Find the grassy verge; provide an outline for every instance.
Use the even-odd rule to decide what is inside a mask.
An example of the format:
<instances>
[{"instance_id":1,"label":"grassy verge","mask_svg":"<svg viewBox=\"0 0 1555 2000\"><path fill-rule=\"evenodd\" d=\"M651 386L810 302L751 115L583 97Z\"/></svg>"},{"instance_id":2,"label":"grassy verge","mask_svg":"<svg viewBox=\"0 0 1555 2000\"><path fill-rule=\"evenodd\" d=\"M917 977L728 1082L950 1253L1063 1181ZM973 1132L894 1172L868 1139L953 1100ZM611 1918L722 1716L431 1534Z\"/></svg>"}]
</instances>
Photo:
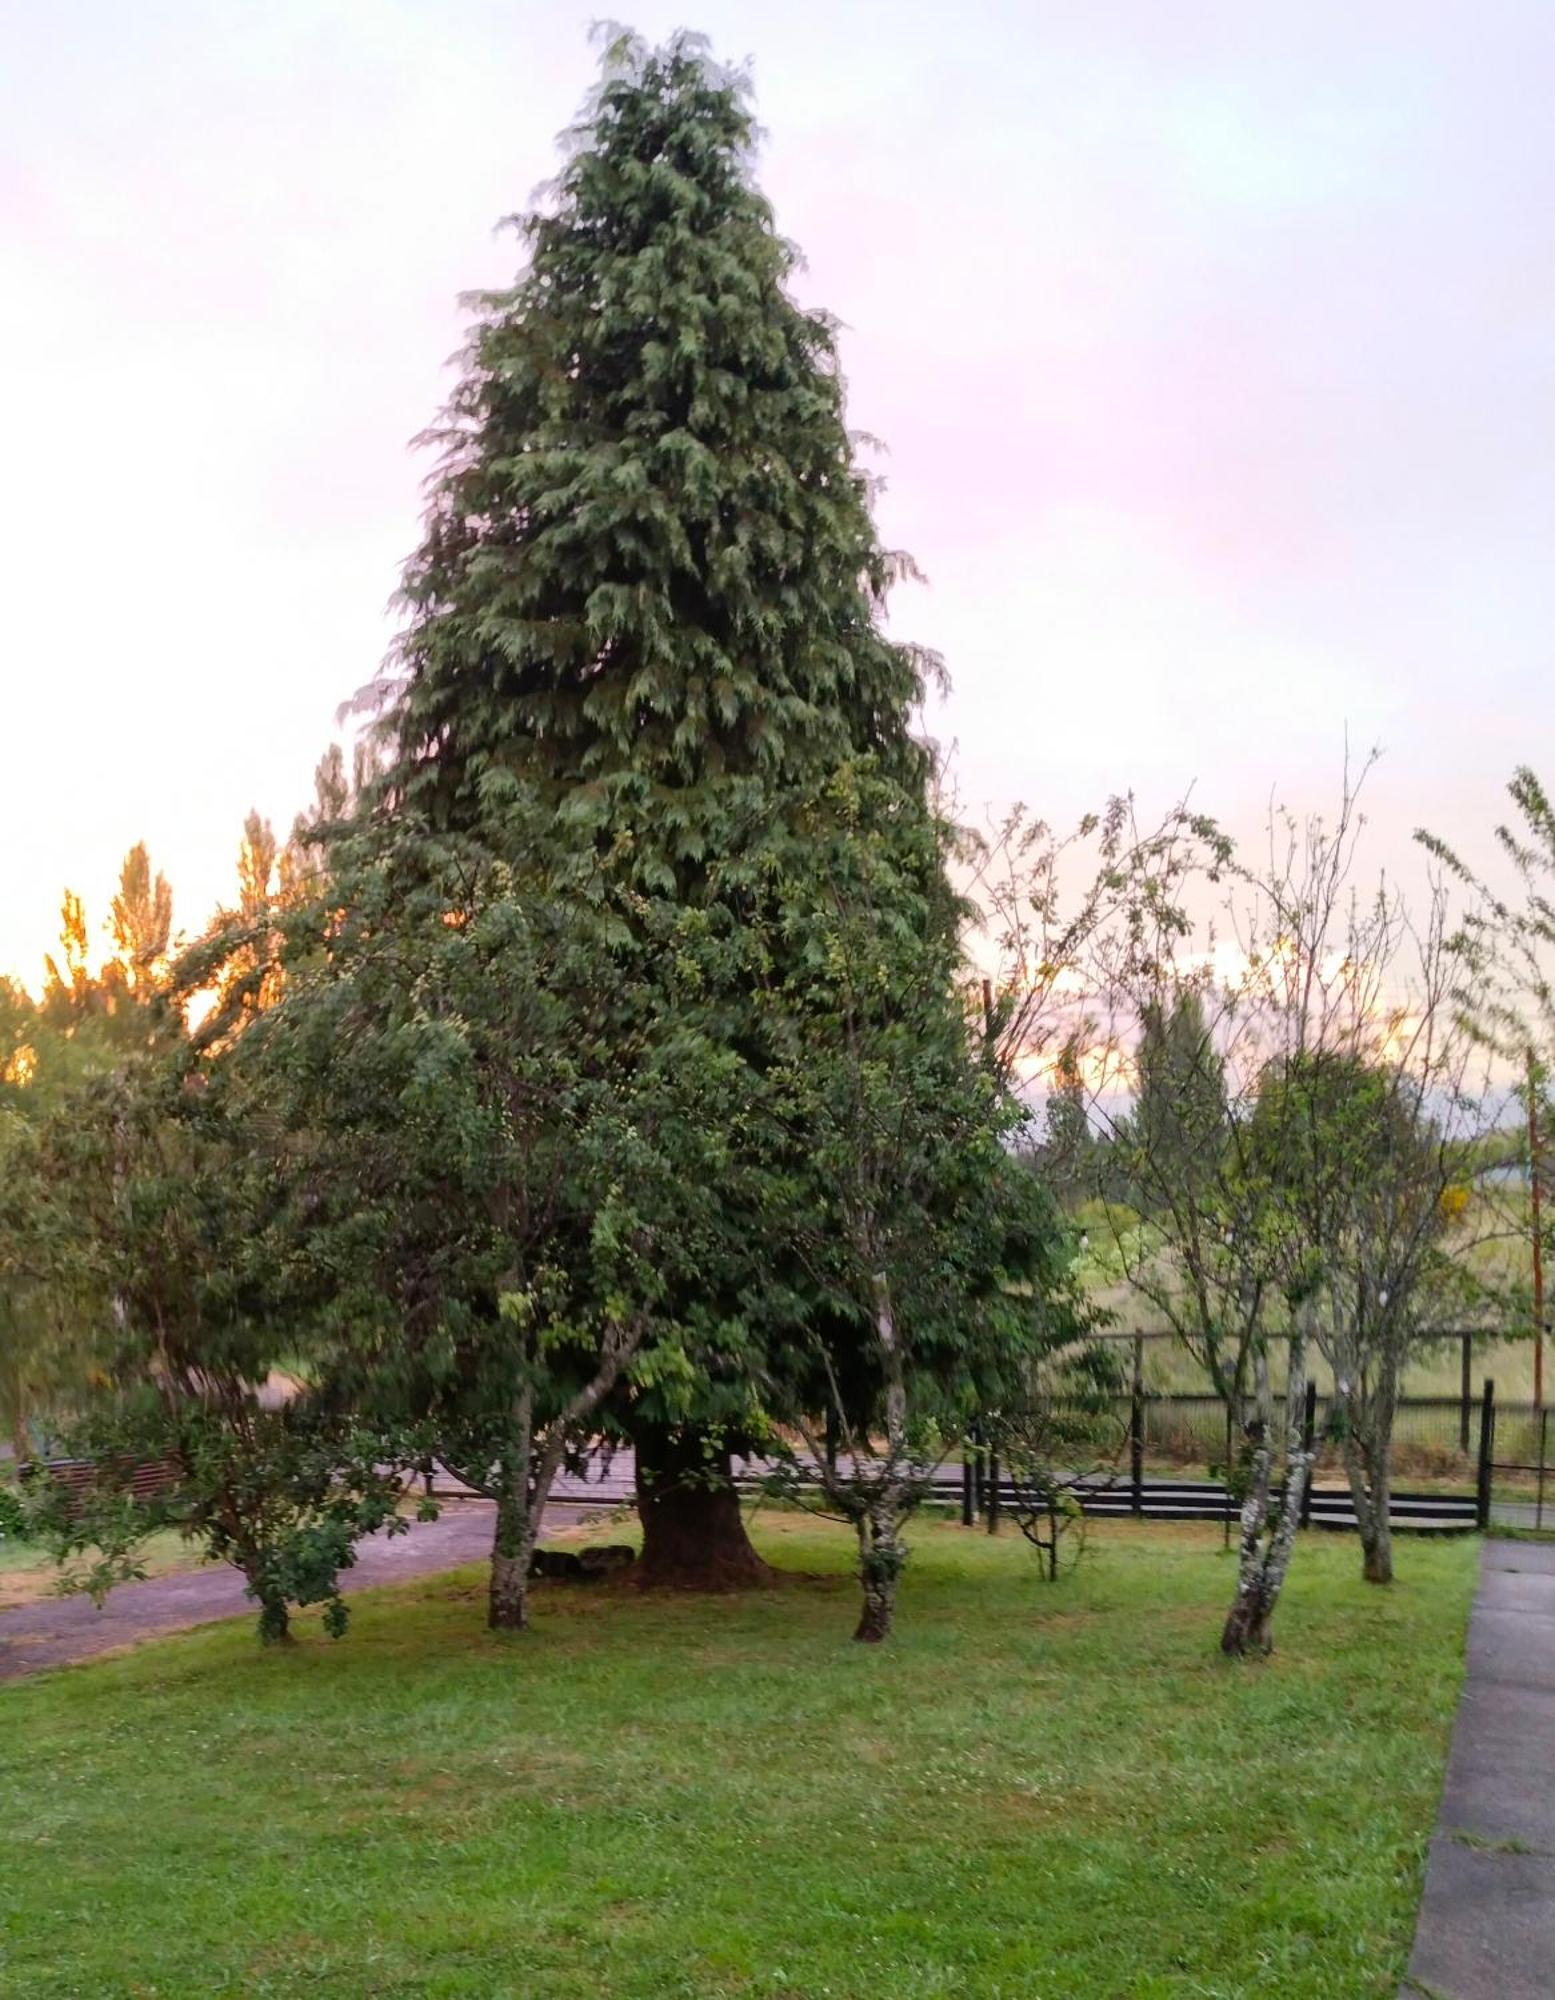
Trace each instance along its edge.
<instances>
[{"instance_id":1,"label":"grassy verge","mask_svg":"<svg viewBox=\"0 0 1555 2000\"><path fill-rule=\"evenodd\" d=\"M36 1602L55 1593L65 1573L84 1569L84 1562L72 1562L63 1572L53 1558L35 1543L0 1538L0 1612ZM152 1537L145 1545L140 1555L148 1578L187 1571L201 1566L206 1559L201 1549L172 1530Z\"/></svg>"},{"instance_id":2,"label":"grassy verge","mask_svg":"<svg viewBox=\"0 0 1555 2000\"><path fill-rule=\"evenodd\" d=\"M1406 1956L1461 1665L1476 1549L1468 1543L1406 1545L1393 1592L1365 1589L1349 1538L1303 1541L1271 1664L1233 1668L1213 1652L1230 1573L1214 1531L1098 1524L1085 1566L1057 1587L1040 1586L1019 1540L920 1523L896 1643L879 1650L849 1644L854 1598L844 1537L796 1516L762 1517L766 1553L802 1576L763 1596L714 1601L543 1587L531 1636L498 1642L481 1631L477 1580L463 1575L358 1597L350 1639L261 1655L245 1619L0 1692L0 1991L34 1996L571 1996L1049 2000L1223 2000L1270 1991L1328 1999L1392 1993Z\"/></svg>"}]
</instances>

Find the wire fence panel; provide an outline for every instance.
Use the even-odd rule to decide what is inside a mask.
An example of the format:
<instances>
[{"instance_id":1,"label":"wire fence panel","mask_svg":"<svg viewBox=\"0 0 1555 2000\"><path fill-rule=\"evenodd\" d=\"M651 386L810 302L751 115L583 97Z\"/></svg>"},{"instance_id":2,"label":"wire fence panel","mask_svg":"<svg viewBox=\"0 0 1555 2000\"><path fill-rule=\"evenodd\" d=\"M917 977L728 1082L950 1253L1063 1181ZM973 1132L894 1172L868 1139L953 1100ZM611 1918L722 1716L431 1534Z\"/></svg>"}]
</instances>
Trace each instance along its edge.
<instances>
[{"instance_id":1,"label":"wire fence panel","mask_svg":"<svg viewBox=\"0 0 1555 2000\"><path fill-rule=\"evenodd\" d=\"M1242 1427L1256 1416L1250 1401L1244 1406L1241 1423L1228 1424L1227 1404L1215 1396L1143 1393L1138 1416L1144 1461L1156 1470L1222 1469L1242 1451ZM1395 1477L1474 1488L1481 1413L1479 1395L1473 1401L1466 1426L1460 1397L1402 1398L1394 1417L1392 1462ZM1497 1459L1537 1462L1540 1413L1531 1403L1497 1406ZM1341 1416L1332 1397L1318 1394L1314 1406L1314 1445L1316 1474L1344 1477ZM1116 1396L1107 1407L1107 1418L1122 1437L1130 1434L1132 1397Z\"/></svg>"}]
</instances>

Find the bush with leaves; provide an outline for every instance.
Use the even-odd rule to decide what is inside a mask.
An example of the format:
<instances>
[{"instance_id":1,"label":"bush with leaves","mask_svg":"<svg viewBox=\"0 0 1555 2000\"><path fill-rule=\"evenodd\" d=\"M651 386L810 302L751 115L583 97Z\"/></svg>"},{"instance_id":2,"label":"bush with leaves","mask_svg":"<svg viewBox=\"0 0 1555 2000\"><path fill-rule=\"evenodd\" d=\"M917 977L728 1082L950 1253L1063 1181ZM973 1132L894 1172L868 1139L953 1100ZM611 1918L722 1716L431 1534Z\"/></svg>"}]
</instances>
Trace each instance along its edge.
<instances>
[{"instance_id":1,"label":"bush with leaves","mask_svg":"<svg viewBox=\"0 0 1555 2000\"><path fill-rule=\"evenodd\" d=\"M393 1537L409 1525L400 1510L404 1482L384 1463L385 1439L361 1426L312 1408L304 1397L273 1409L227 1384L221 1392L198 1394L164 1383L101 1408L73 1429L70 1447L94 1468L85 1482L41 1473L28 1484L28 1526L62 1564L78 1556L90 1559L68 1582L100 1599L111 1587L144 1575L140 1552L150 1535L170 1529L241 1572L259 1609L258 1634L267 1645L289 1640L291 1608L323 1604L325 1631L341 1637L349 1621L338 1578L354 1565L357 1542L379 1530ZM131 1489L136 1468L160 1467L165 1479L142 1498Z\"/></svg>"},{"instance_id":2,"label":"bush with leaves","mask_svg":"<svg viewBox=\"0 0 1555 2000\"><path fill-rule=\"evenodd\" d=\"M1076 1324L1066 1288L1068 1240L1048 1194L1016 1160L1012 1144L1026 1117L960 991L954 906L945 887L943 830L868 764L841 773L816 800L806 846L831 849L822 885L797 872L774 895L776 936L761 941L771 972L760 1017L764 1060L756 1172L765 1184L765 1230L753 1243L768 1310L790 1318L768 1350L785 1364L770 1375L774 1402L806 1442L825 1501L851 1523L858 1538L863 1607L856 1637L871 1642L888 1636L906 1553L902 1527L924 1496L934 1467L975 1415L1012 1392L1035 1354L1072 1336Z\"/></svg>"},{"instance_id":3,"label":"bush with leaves","mask_svg":"<svg viewBox=\"0 0 1555 2000\"><path fill-rule=\"evenodd\" d=\"M720 1197L731 1084L741 1065L703 1030L697 998L705 963L703 917L625 886L606 865L571 870L548 844L555 829L513 790L476 833L438 833L404 802L336 832L324 897L287 917L282 998L211 1062L265 1096L282 1190L272 1236L308 1325L313 1368L328 1399L412 1434L472 1488L496 1502L488 1618L495 1628L527 1624L529 1563L557 1472L580 1461L604 1423L606 1398L630 1402L692 1372L686 1351L700 1330L683 1308L702 1269L717 1265L726 1221Z\"/></svg>"},{"instance_id":4,"label":"bush with leaves","mask_svg":"<svg viewBox=\"0 0 1555 2000\"><path fill-rule=\"evenodd\" d=\"M1039 1558L1039 1573L1050 1582L1057 1579L1061 1566L1077 1564L1085 1546L1085 1496L1113 1483L1127 1434L1118 1399L1123 1385L1117 1357L1105 1344L1093 1342L1032 1368L1020 1400L984 1420L985 1433L998 1458L1009 1493L1004 1505Z\"/></svg>"}]
</instances>

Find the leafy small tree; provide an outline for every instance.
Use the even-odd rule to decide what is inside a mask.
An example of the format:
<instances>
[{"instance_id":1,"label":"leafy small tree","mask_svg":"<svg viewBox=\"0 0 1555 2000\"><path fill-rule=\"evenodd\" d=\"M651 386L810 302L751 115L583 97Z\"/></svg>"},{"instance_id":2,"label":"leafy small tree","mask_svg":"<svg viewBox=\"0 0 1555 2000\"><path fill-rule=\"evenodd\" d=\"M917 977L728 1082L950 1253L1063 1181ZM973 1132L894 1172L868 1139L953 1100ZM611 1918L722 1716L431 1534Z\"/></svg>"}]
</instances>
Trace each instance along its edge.
<instances>
[{"instance_id":1,"label":"leafy small tree","mask_svg":"<svg viewBox=\"0 0 1555 2000\"><path fill-rule=\"evenodd\" d=\"M1313 1037L1265 1076L1246 1140L1267 1195L1270 1233L1295 1247L1317 1282L1312 1334L1334 1373L1334 1422L1356 1515L1367 1581L1388 1583L1393 1573L1390 1509L1393 1431L1402 1378L1412 1349L1436 1331L1462 1326L1483 1312L1494 1280L1477 1269L1474 1255L1494 1217L1471 1209L1472 1184L1495 1109L1487 1066L1452 999L1466 972L1444 897L1438 893L1426 925L1416 932L1399 902L1384 895L1351 909L1333 988L1365 982L1366 993L1348 992Z\"/></svg>"},{"instance_id":2,"label":"leafy small tree","mask_svg":"<svg viewBox=\"0 0 1555 2000\"><path fill-rule=\"evenodd\" d=\"M287 1191L280 1240L314 1330L314 1359L323 1393L415 1438L496 1506L488 1621L498 1629L527 1624L529 1566L556 1473L588 1450L612 1393L629 1398L687 1366L688 1332L675 1295L710 1254L722 1223L718 1202L724 1082L732 1066L701 1034L694 1002L700 967L698 925L676 905L632 898L630 923L604 873L562 895L547 822L524 820L513 801L481 837L437 833L406 808L344 826L328 852L328 882L317 904L288 917L281 997L217 1060L256 1080L285 1135L278 1148Z\"/></svg>"},{"instance_id":3,"label":"leafy small tree","mask_svg":"<svg viewBox=\"0 0 1555 2000\"><path fill-rule=\"evenodd\" d=\"M201 1377L195 1394L188 1378L126 1383L117 1399L101 1398L71 1430L72 1448L88 1457L93 1471L87 1481L40 1475L27 1488L27 1520L62 1564L81 1555L91 1559L68 1585L100 1598L117 1584L144 1575L139 1555L149 1535L170 1528L239 1571L258 1606L258 1635L265 1645L290 1643L292 1607L323 1605L325 1631L343 1637L349 1623L339 1578L354 1565L359 1540L375 1532L403 1533L409 1524L399 1510L403 1485L384 1461L384 1440L346 1416L321 1409L306 1396L268 1408L248 1381L215 1375ZM135 1491L134 1475L148 1470L161 1476L147 1490Z\"/></svg>"},{"instance_id":4,"label":"leafy small tree","mask_svg":"<svg viewBox=\"0 0 1555 2000\"><path fill-rule=\"evenodd\" d=\"M279 1188L262 1112L231 1071L191 1070L188 1046L172 1039L67 1100L48 1131L50 1184L69 1227L68 1282L101 1361L94 1393L81 1403L65 1437L96 1469L87 1490L44 1483L33 1495L34 1514L63 1555L98 1549L87 1583L97 1589L136 1571L138 1544L158 1526L175 1525L244 1573L267 1643L287 1638L291 1604L325 1602L332 1631L345 1626L335 1582L357 1536L381 1527L396 1532L399 1489L377 1437L362 1438L349 1412L326 1411L305 1397L270 1408L263 1391L277 1359L294 1351L300 1330L288 1320L272 1262ZM164 1467L163 1489L139 1505L129 1499L130 1476L143 1461Z\"/></svg>"},{"instance_id":5,"label":"leafy small tree","mask_svg":"<svg viewBox=\"0 0 1555 2000\"><path fill-rule=\"evenodd\" d=\"M1085 1545L1085 1496L1113 1482L1126 1432L1117 1408L1122 1384L1115 1356L1099 1341L1061 1351L1047 1364L1030 1367L1019 1401L998 1413L989 1428L1010 1493L1008 1511L1039 1558L1040 1575L1055 1582L1064 1563L1077 1563Z\"/></svg>"},{"instance_id":6,"label":"leafy small tree","mask_svg":"<svg viewBox=\"0 0 1555 2000\"><path fill-rule=\"evenodd\" d=\"M1016 1388L1026 1358L1074 1328L1062 1305L1066 1242L1050 1200L1014 1158L1009 1143L1024 1117L958 993L954 912L945 890L940 830L889 782L868 769L841 773L819 801L813 843L833 842L822 891L801 874L787 884L768 960L778 972L765 997L765 1112L775 1130L761 1148L772 1164L769 1214L798 1274L768 1235L759 1278L781 1296L784 1276L801 1278L782 1404L807 1444L824 1496L857 1533L863 1605L855 1638L875 1643L889 1636L906 1552L903 1529L947 1447L975 1413Z\"/></svg>"},{"instance_id":7,"label":"leafy small tree","mask_svg":"<svg viewBox=\"0 0 1555 2000\"><path fill-rule=\"evenodd\" d=\"M1530 1250L1528 1283L1508 1288L1538 1343L1535 1364L1536 1387L1543 1393L1543 1342L1549 1331L1545 1303L1545 1274L1555 1261L1555 1210L1548 1145L1555 1122L1548 1081L1555 1072L1555 809L1546 786L1530 766L1521 766L1507 788L1514 814L1494 829L1500 867L1492 886L1438 835L1421 829L1416 838L1474 894L1461 934L1466 975L1455 997L1460 1021L1521 1081L1526 1137L1516 1148L1527 1168L1526 1192L1505 1202L1504 1233Z\"/></svg>"},{"instance_id":8,"label":"leafy small tree","mask_svg":"<svg viewBox=\"0 0 1555 2000\"><path fill-rule=\"evenodd\" d=\"M1470 1153L1480 1101L1451 1005L1459 949L1440 893L1420 929L1387 885L1365 898L1351 888L1360 830L1359 785L1347 781L1335 822L1274 817L1266 866L1229 865L1224 934L1193 935L1171 913L1104 938L1096 984L1109 1000L1108 1046L1132 1065L1133 1105L1118 1112L1115 1067L1097 1098L1151 1227L1119 1234L1117 1248L1132 1285L1203 1361L1240 1435L1242 1502L1238 1593L1223 1636L1227 1651L1266 1650L1311 1465L1301 1409L1311 1354L1321 1346L1335 1367L1347 1464L1371 1577L1391 1574L1386 1510L1392 1418L1403 1357L1463 1273L1465 1244L1450 1233L1445 1195ZM1270 1361L1276 1347L1285 1350L1285 1395L1281 1416ZM1131 906L1152 913L1148 892Z\"/></svg>"},{"instance_id":9,"label":"leafy small tree","mask_svg":"<svg viewBox=\"0 0 1555 2000\"><path fill-rule=\"evenodd\" d=\"M167 990L172 900L164 877L152 874L144 845L137 845L124 860L112 923L117 955L96 971L91 966L85 913L79 897L65 893L60 954L49 961L49 979L40 1003L12 982L0 981L0 1416L19 1460L27 1459L47 1431L78 1411L103 1356L105 1330L82 1283L85 1265L61 1170L62 1140L118 1072L177 1037L181 1021Z\"/></svg>"},{"instance_id":10,"label":"leafy small tree","mask_svg":"<svg viewBox=\"0 0 1555 2000\"><path fill-rule=\"evenodd\" d=\"M1460 996L1468 1022L1509 1062L1522 1070L1529 1050L1534 1048L1545 1071L1555 1066L1555 807L1545 786L1531 767L1521 766L1507 788L1514 814L1494 829L1494 844L1511 884L1489 885L1483 872L1470 866L1440 835L1421 828L1416 837L1431 854L1474 892L1474 905L1464 920L1463 943L1471 948L1477 983Z\"/></svg>"}]
</instances>

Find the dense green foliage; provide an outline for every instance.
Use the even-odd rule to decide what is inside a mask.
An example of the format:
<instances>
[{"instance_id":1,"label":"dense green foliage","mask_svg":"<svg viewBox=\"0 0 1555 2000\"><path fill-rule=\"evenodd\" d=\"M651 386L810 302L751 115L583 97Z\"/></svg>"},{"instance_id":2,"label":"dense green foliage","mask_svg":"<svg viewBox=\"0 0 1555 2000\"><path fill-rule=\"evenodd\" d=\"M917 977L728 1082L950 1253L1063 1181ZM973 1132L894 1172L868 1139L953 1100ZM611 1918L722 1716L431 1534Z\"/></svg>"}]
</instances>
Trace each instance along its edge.
<instances>
[{"instance_id":1,"label":"dense green foliage","mask_svg":"<svg viewBox=\"0 0 1555 2000\"><path fill-rule=\"evenodd\" d=\"M595 938L594 976L611 991L615 1047L690 1028L739 1066L720 1139L721 1246L707 1232L662 1301L678 1319L691 1370L628 1373L612 1408L643 1448L688 1421L755 1444L775 1418L814 1408L817 1338L852 1337L841 1367L859 1399L848 1415L866 1426L880 1414L867 1310L795 1250L818 1213L837 1221L839 1148L820 1126L837 1096L812 1086L834 1056L876 1070L915 1042L938 1084L898 1097L920 1150L942 1118L939 1176L961 1177L959 1259L970 1287L942 1366L961 1369L1006 1249L991 1154L1012 1118L1001 1088L978 1085L958 999L957 908L945 878L945 841L928 804L929 756L911 733L922 663L879 629L893 563L879 547L847 429L830 325L788 294L793 261L752 178L752 125L743 87L685 36L654 52L627 36L616 44L548 204L521 222L528 261L511 289L479 297L462 377L437 438L443 452L423 545L407 570L398 676L379 689L391 759L374 810L424 842L455 836L523 862L531 894L569 911ZM836 950L833 886L869 875L869 898L847 910L847 951L892 961L864 1016L836 1014L822 969ZM922 1215L931 1190L885 1194ZM678 1162L683 1186L710 1169L688 1154ZM928 1239L898 1227L895 1254Z\"/></svg>"},{"instance_id":2,"label":"dense green foliage","mask_svg":"<svg viewBox=\"0 0 1555 2000\"><path fill-rule=\"evenodd\" d=\"M69 1212L92 1316L105 1331L114 1424L175 1464L195 1521L249 1574L273 1634L320 1580L294 1553L342 1554L339 1523L381 1517L392 1471L434 1454L497 1502L490 1618L521 1626L526 1570L552 1479L607 1431L632 1434L647 1484L665 1497L647 1447L681 1460L676 1486L716 1488L729 1451L833 1406L855 1432L951 1436L982 1397L1016 1387L1024 1357L1074 1323L1051 1304L1063 1282L1062 1232L1039 1189L1008 1164L1021 1109L998 1062L968 1034L947 832L929 804L930 755L912 734L921 663L880 630L889 576L846 430L829 326L788 296L792 260L753 181L745 89L684 36L658 51L618 41L550 201L523 224L528 262L511 290L480 299L422 542L405 575L406 624L366 768L321 767L317 808L285 851L256 814L245 825L236 902L166 978L167 894L139 852L116 913L130 994L168 1027L72 1116ZM289 1422L340 1452L339 1494L298 1474ZM286 1424L263 1420L258 1391L284 1360L303 1376ZM386 1464L382 1488L364 1488L356 1424ZM214 1003L191 1035L181 1005L201 992Z\"/></svg>"},{"instance_id":3,"label":"dense green foliage","mask_svg":"<svg viewBox=\"0 0 1555 2000\"><path fill-rule=\"evenodd\" d=\"M806 788L855 755L874 755L908 786L921 786L927 762L906 728L920 690L917 656L880 635L877 615L893 569L874 537L864 477L853 464L830 323L797 307L785 287L795 260L751 178L753 127L742 80L718 72L692 37L652 52L628 37L615 46L549 205L520 222L528 262L512 289L479 297L463 378L437 437L445 452L424 543L406 576L405 686L395 694L396 784L439 819L470 822L523 780L567 823L574 843L617 860L640 885L692 893L709 860L760 836L789 788Z\"/></svg>"},{"instance_id":4,"label":"dense green foliage","mask_svg":"<svg viewBox=\"0 0 1555 2000\"><path fill-rule=\"evenodd\" d=\"M163 993L171 926L171 896L163 876L153 876L144 846L135 846L125 858L112 914L113 955L97 970L88 964L87 920L79 897L64 895L61 947L39 1001L10 981L0 980L0 1426L19 1460L26 1461L79 1399L105 1354L96 1260L71 1196L84 1185L80 1170L90 1145L80 1130L81 1106L102 1103L110 1081L171 1042L180 1026Z\"/></svg>"}]
</instances>

